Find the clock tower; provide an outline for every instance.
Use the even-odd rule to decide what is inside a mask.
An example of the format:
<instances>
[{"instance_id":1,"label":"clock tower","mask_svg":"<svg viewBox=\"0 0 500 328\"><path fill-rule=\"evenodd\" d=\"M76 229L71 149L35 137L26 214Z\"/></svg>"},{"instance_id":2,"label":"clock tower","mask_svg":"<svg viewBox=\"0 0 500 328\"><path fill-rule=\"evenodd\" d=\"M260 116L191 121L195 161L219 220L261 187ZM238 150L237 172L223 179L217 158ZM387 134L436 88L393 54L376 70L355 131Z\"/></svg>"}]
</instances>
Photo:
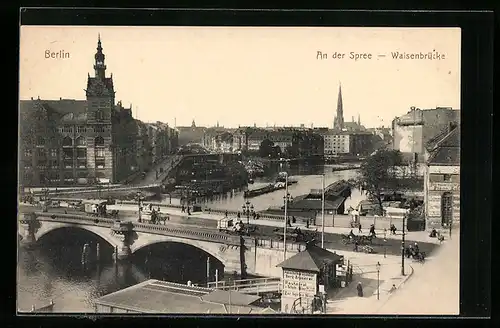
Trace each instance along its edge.
<instances>
[{"instance_id":1,"label":"clock tower","mask_svg":"<svg viewBox=\"0 0 500 328\"><path fill-rule=\"evenodd\" d=\"M115 94L112 75L106 78L106 71L105 58L99 34L97 45L97 51L94 56L95 60L94 67L95 73L95 77L88 76L86 92L87 104L87 126L91 129L87 134L88 155L87 153L87 165L91 178L104 179L114 183L114 174L115 158L112 143L112 123L115 99Z\"/></svg>"}]
</instances>

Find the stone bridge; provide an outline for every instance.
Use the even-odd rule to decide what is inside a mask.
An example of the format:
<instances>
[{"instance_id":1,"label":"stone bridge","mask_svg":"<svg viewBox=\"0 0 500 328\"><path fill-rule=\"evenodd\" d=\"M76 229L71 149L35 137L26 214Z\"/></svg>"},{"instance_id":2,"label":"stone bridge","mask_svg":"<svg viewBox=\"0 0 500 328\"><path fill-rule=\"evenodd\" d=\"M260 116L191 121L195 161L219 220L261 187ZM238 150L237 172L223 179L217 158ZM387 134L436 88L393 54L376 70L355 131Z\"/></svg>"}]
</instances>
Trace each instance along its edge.
<instances>
[{"instance_id":1,"label":"stone bridge","mask_svg":"<svg viewBox=\"0 0 500 328\"><path fill-rule=\"evenodd\" d=\"M242 237L214 231L198 227L173 224L157 225L127 221L122 222L107 218L99 218L87 215L80 215L44 212L30 212L26 213L20 213L18 230L22 244L28 245L36 243L40 238L54 230L64 228L77 228L91 232L100 237L115 248L114 259L119 260L124 260L141 248L158 243L179 243L189 245L201 249L220 261L224 266L224 271L276 277L281 276L281 270L275 266L284 260L284 247L283 242L249 237ZM287 258L304 248L302 243L287 243Z\"/></svg>"}]
</instances>

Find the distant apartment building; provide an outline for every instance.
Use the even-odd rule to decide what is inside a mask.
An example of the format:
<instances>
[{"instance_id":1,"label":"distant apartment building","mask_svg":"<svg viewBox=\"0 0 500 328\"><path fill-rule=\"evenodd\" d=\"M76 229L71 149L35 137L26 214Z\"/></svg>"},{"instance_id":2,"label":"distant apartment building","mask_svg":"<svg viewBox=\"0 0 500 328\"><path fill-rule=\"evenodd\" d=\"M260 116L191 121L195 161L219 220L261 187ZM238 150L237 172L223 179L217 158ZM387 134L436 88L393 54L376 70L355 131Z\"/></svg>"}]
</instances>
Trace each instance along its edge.
<instances>
[{"instance_id":1,"label":"distant apartment building","mask_svg":"<svg viewBox=\"0 0 500 328\"><path fill-rule=\"evenodd\" d=\"M425 156L425 144L434 136L446 130L451 122L456 124L460 124L460 110L449 107L438 107L434 109L420 109L412 106L409 111L404 115L400 117L396 117L392 122L393 138L392 148L401 151L406 159L412 160L423 161Z\"/></svg>"},{"instance_id":2,"label":"distant apartment building","mask_svg":"<svg viewBox=\"0 0 500 328\"><path fill-rule=\"evenodd\" d=\"M322 135L324 139L324 156L328 158L343 155L364 156L369 154L374 151L376 137L372 133L366 132L354 132L340 131L329 129L321 129L317 132Z\"/></svg>"}]
</instances>

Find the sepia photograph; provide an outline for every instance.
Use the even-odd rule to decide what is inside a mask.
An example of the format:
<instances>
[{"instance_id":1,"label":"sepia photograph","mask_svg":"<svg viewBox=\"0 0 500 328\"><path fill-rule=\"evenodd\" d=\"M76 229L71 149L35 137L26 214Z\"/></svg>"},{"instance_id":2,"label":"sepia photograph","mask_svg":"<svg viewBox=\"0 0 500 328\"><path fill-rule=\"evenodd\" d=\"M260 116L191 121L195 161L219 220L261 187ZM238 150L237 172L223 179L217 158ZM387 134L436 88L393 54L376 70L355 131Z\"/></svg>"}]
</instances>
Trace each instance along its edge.
<instances>
[{"instance_id":1,"label":"sepia photograph","mask_svg":"<svg viewBox=\"0 0 500 328\"><path fill-rule=\"evenodd\" d=\"M18 190L17 315L59 313L189 315L458 315L460 303L460 118L461 28L327 27L50 26L20 26Z\"/></svg>"}]
</instances>

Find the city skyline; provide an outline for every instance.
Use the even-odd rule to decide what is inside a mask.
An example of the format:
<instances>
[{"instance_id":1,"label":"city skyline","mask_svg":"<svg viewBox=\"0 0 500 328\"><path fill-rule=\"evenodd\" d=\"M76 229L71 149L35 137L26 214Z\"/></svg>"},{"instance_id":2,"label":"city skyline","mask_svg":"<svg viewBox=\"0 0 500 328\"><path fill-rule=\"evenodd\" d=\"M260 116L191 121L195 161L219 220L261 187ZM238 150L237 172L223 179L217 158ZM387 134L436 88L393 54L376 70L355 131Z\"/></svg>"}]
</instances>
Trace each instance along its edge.
<instances>
[{"instance_id":1,"label":"city skyline","mask_svg":"<svg viewBox=\"0 0 500 328\"><path fill-rule=\"evenodd\" d=\"M103 51L106 56L107 76L112 73L116 91L116 101L122 100L125 105L132 104L134 117L147 122L161 121L173 126L190 126L194 119L197 126L221 126L234 128L240 126L297 126L332 127L337 108L337 94L340 82L342 86L344 121L349 123L353 117L367 127L390 126L392 119L407 112L412 105L421 108L449 107L460 109L460 29L336 28L297 28L121 27L23 27L21 31L20 62L20 99L85 99L85 79L92 70L98 33L101 35ZM400 60L388 58L367 60L318 59L318 50L326 53L341 52L349 55L350 51L378 54L397 51L409 53L435 51L447 55L445 60ZM69 58L45 58L46 51L69 54ZM334 42L340 46L328 46Z\"/></svg>"}]
</instances>

